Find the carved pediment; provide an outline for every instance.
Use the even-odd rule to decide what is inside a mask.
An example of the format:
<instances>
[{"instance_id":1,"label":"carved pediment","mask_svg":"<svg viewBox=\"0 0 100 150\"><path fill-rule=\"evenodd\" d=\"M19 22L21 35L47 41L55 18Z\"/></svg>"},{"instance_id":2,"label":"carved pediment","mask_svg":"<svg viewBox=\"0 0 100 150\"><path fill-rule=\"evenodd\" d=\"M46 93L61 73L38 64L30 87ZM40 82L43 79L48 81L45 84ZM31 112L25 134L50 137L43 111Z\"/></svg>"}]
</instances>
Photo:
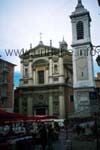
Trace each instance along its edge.
<instances>
[{"instance_id":1,"label":"carved pediment","mask_svg":"<svg viewBox=\"0 0 100 150\"><path fill-rule=\"evenodd\" d=\"M44 59L38 59L40 60L35 60L37 61L33 62L32 66L44 65L48 65L48 61Z\"/></svg>"},{"instance_id":2,"label":"carved pediment","mask_svg":"<svg viewBox=\"0 0 100 150\"><path fill-rule=\"evenodd\" d=\"M59 58L58 56L54 55L53 57L53 61L56 62L58 62Z\"/></svg>"},{"instance_id":3,"label":"carved pediment","mask_svg":"<svg viewBox=\"0 0 100 150\"><path fill-rule=\"evenodd\" d=\"M44 56L48 54L49 48L46 46L42 45L38 45L38 46L34 48L31 52L33 53L33 56L38 56L36 55L40 56Z\"/></svg>"},{"instance_id":4,"label":"carved pediment","mask_svg":"<svg viewBox=\"0 0 100 150\"><path fill-rule=\"evenodd\" d=\"M24 60L23 63L25 66L28 66L29 61L28 60Z\"/></svg>"}]
</instances>

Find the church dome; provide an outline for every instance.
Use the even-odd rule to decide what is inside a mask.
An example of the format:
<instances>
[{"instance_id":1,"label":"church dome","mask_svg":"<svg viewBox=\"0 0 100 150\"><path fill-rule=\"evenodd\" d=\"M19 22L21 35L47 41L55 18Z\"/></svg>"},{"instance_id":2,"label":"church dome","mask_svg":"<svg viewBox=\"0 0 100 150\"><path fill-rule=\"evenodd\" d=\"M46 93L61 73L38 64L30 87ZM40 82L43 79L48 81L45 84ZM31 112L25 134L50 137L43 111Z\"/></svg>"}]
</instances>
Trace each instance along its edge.
<instances>
[{"instance_id":1,"label":"church dome","mask_svg":"<svg viewBox=\"0 0 100 150\"><path fill-rule=\"evenodd\" d=\"M60 41L60 48L66 50L67 50L68 46L67 42L64 40L64 37L61 43Z\"/></svg>"}]
</instances>

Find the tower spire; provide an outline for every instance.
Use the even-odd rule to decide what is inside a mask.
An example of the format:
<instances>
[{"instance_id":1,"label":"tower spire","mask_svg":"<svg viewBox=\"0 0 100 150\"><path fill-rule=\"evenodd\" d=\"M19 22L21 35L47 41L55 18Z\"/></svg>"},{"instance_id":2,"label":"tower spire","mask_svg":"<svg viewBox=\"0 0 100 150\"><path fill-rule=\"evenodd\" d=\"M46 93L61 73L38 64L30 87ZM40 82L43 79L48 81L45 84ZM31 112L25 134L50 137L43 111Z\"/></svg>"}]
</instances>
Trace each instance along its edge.
<instances>
[{"instance_id":1,"label":"tower spire","mask_svg":"<svg viewBox=\"0 0 100 150\"><path fill-rule=\"evenodd\" d=\"M82 2L81 0L78 0L78 3L76 7L77 8L83 7Z\"/></svg>"},{"instance_id":2,"label":"tower spire","mask_svg":"<svg viewBox=\"0 0 100 150\"><path fill-rule=\"evenodd\" d=\"M42 38L42 33L40 31L40 40L39 44L42 45L43 45Z\"/></svg>"},{"instance_id":3,"label":"tower spire","mask_svg":"<svg viewBox=\"0 0 100 150\"><path fill-rule=\"evenodd\" d=\"M40 31L40 41L42 41L42 33Z\"/></svg>"},{"instance_id":4,"label":"tower spire","mask_svg":"<svg viewBox=\"0 0 100 150\"><path fill-rule=\"evenodd\" d=\"M81 0L78 0L78 3L82 3Z\"/></svg>"}]
</instances>

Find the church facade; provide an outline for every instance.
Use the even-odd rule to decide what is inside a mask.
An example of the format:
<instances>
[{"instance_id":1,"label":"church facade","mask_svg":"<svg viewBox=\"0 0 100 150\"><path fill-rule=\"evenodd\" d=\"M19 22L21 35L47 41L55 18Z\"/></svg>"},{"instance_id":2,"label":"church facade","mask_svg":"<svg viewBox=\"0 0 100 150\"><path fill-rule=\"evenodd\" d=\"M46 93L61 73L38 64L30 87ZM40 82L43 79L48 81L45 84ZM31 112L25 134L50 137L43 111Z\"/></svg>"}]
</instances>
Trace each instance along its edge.
<instances>
[{"instance_id":1,"label":"church facade","mask_svg":"<svg viewBox=\"0 0 100 150\"><path fill-rule=\"evenodd\" d=\"M70 17L72 25L72 44L73 52L68 51L67 43L63 39L58 48L52 47L52 41L50 41L50 46L45 46L41 40L37 46L33 48L32 47L20 57L21 61L21 73L20 86L16 89L15 94L15 103L18 109L16 109L18 112L30 115L56 115L60 118L70 117L74 116L75 117L87 117L89 116L98 110L98 106L96 88L94 79L93 66L93 59L91 54L92 46L90 28L91 19L90 14L84 7L81 0L78 0L77 7L76 5L75 10Z\"/></svg>"},{"instance_id":2,"label":"church facade","mask_svg":"<svg viewBox=\"0 0 100 150\"><path fill-rule=\"evenodd\" d=\"M30 49L22 55L20 56L21 62L21 74L20 85L15 91L15 103L17 107L17 111L24 114L31 115L55 115L59 117L60 118L65 118L68 113L73 112L73 87L72 89L73 83L72 60L72 53L68 51L67 47L67 43L63 39L61 43L59 44L59 48L56 48L52 46L52 41L50 41L50 46L45 46L41 40L38 45L34 48L30 47Z\"/></svg>"}]
</instances>

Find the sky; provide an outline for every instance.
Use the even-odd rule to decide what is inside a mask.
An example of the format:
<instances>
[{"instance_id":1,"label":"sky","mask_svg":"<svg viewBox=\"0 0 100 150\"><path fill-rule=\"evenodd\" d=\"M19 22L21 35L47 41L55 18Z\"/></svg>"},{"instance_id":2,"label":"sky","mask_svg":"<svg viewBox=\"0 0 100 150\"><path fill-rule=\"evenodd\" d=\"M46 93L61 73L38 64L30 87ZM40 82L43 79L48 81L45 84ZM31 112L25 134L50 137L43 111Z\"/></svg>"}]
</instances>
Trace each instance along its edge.
<instances>
[{"instance_id":1,"label":"sky","mask_svg":"<svg viewBox=\"0 0 100 150\"><path fill-rule=\"evenodd\" d=\"M72 11L74 11L77 4L77 0L0 0L0 54L2 57L2 59L8 60L8 61L17 65L15 68L15 74L14 78L15 86L18 86L19 82L20 74L20 60L18 56L19 55L15 56L14 50L19 50L21 53L21 49L23 48L28 50L30 47L30 43L32 43L32 47L37 46L40 40L40 33L42 33L42 40L45 45L49 45L51 40L54 47L59 47L59 42L62 41L63 36L66 42L67 42L69 50L71 48L72 36L71 21L69 17L71 15ZM90 13L91 19L92 17L91 28L91 36L92 44L95 45L100 45L100 8L98 5L98 1L96 0L82 0L82 2L84 6ZM94 70L95 74L100 71L100 69L97 65L95 61L96 56L95 58L94 56ZM12 52L11 56L7 56L8 49Z\"/></svg>"}]
</instances>

